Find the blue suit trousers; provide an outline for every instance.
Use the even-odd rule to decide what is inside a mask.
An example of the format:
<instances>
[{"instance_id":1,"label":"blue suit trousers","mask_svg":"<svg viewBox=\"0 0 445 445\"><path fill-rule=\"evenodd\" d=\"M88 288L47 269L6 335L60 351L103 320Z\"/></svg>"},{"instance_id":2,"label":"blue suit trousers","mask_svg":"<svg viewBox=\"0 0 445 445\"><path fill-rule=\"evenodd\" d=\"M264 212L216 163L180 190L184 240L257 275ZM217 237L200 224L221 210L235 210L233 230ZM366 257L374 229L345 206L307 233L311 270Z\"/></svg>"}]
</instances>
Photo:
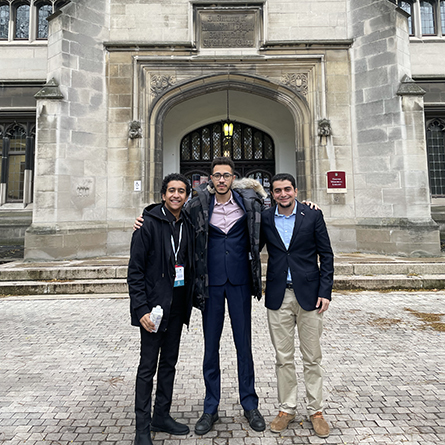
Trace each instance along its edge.
<instances>
[{"instance_id":1,"label":"blue suit trousers","mask_svg":"<svg viewBox=\"0 0 445 445\"><path fill-rule=\"evenodd\" d=\"M237 355L238 376L240 403L245 410L250 410L258 407L258 397L254 388L254 369L251 342L251 290L249 285L232 285L228 280L223 286L209 286L209 297L206 301L205 309L203 313L203 327L205 347L203 369L206 391L204 403L204 413L215 414L218 409L221 393L221 376L219 351L221 334L223 329L225 310L225 299L227 299L229 313Z\"/></svg>"}]
</instances>

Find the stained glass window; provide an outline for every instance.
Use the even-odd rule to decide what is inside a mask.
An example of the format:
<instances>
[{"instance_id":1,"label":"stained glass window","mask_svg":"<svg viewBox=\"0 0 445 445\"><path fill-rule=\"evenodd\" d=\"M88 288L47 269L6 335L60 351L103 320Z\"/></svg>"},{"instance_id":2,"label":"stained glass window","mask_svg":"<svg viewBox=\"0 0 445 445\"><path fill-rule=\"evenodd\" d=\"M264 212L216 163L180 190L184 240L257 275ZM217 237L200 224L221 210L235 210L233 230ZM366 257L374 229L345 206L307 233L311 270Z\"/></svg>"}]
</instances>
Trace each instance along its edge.
<instances>
[{"instance_id":1,"label":"stained glass window","mask_svg":"<svg viewBox=\"0 0 445 445\"><path fill-rule=\"evenodd\" d=\"M37 39L48 39L48 22L47 18L52 12L52 4L43 4L38 7L37 12L38 19L37 32Z\"/></svg>"},{"instance_id":2,"label":"stained glass window","mask_svg":"<svg viewBox=\"0 0 445 445\"><path fill-rule=\"evenodd\" d=\"M0 4L0 39L8 39L9 21L10 14L9 11L9 5L7 4Z\"/></svg>"}]
</instances>

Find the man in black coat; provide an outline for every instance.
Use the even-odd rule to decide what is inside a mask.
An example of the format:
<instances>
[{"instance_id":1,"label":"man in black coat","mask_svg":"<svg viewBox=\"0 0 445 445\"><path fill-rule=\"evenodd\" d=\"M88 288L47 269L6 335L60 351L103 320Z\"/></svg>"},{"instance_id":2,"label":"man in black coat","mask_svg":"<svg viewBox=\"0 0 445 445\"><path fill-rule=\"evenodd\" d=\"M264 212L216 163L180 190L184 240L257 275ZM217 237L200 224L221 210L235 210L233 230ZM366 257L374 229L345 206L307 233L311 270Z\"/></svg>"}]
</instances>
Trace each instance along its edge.
<instances>
[{"instance_id":1,"label":"man in black coat","mask_svg":"<svg viewBox=\"0 0 445 445\"><path fill-rule=\"evenodd\" d=\"M150 205L144 211L144 226L133 233L127 281L129 286L132 325L140 327L141 341L140 363L137 372L135 405L136 427L135 445L152 445L150 431L161 431L176 435L184 435L189 433L189 427L176 421L170 416L176 362L178 358L182 326L189 323L193 303L194 249L192 224L182 208L190 193L190 184L185 176L173 173L165 177L161 189L163 203ZM151 311L158 305L163 308L163 317L157 332L154 332L155 325L150 318ZM152 417L151 406L153 379L157 369L157 380L156 397Z\"/></svg>"},{"instance_id":2,"label":"man in black coat","mask_svg":"<svg viewBox=\"0 0 445 445\"><path fill-rule=\"evenodd\" d=\"M282 432L295 417L297 401L297 382L295 368L295 349L294 345L295 327L297 327L303 363L304 377L308 402L307 410L316 434L320 437L329 437L329 427L322 414L322 392L323 380L321 363L322 355L320 340L322 332L322 318L330 303L333 283L333 254L322 212L314 210L296 200L297 190L294 177L289 174L276 174L271 181L271 191L277 205L263 212L261 222L261 248L266 244L269 257L267 269L265 301L271 338L276 354L276 369L278 389L279 413L271 424L271 431Z\"/></svg>"}]
</instances>

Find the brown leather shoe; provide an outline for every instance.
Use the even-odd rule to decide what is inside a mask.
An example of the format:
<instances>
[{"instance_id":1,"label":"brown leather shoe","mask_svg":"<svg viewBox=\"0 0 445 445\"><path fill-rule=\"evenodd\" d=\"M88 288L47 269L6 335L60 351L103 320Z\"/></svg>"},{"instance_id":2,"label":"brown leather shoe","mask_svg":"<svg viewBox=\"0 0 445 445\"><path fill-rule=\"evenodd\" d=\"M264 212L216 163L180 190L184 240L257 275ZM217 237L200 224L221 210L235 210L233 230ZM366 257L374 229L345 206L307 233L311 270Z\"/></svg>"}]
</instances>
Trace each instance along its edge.
<instances>
[{"instance_id":1,"label":"brown leather shoe","mask_svg":"<svg viewBox=\"0 0 445 445\"><path fill-rule=\"evenodd\" d=\"M276 417L272 422L270 426L271 431L276 433L280 433L288 427L289 423L295 419L295 414L290 414L285 412L279 411L278 415Z\"/></svg>"},{"instance_id":2,"label":"brown leather shoe","mask_svg":"<svg viewBox=\"0 0 445 445\"><path fill-rule=\"evenodd\" d=\"M309 417L312 423L315 433L318 437L325 438L329 436L330 432L329 426L323 417L323 413L319 411Z\"/></svg>"}]
</instances>

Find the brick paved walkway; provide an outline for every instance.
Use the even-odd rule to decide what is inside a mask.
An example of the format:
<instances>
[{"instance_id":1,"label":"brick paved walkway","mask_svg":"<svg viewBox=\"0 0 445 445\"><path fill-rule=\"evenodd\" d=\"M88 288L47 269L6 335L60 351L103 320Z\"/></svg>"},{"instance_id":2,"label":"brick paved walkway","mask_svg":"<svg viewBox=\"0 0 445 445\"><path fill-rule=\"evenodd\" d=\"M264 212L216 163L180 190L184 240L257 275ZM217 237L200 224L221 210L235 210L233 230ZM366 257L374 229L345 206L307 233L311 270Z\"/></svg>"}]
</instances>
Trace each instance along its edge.
<instances>
[{"instance_id":1,"label":"brick paved walkway","mask_svg":"<svg viewBox=\"0 0 445 445\"><path fill-rule=\"evenodd\" d=\"M256 433L249 428L238 402L235 353L227 319L222 345L223 393L219 421L208 435L200 438L193 433L194 424L201 414L204 389L201 370L202 354L202 336L199 315L195 310L189 331L184 331L172 410L172 414L189 425L192 432L186 437L176 437L158 432L154 437L154 445L230 445L351 444L424 445L445 443L445 348L444 315L435 326L433 317L421 314L445 313L445 292L403 293L353 292L334 295L335 299L325 318L324 349L326 416L332 427L331 437L322 440L313 434L304 409L303 384L299 389L301 400L296 421L281 435L270 432ZM137 329L129 326L128 299L101 296L97 298L65 299L61 297L46 299L0 300L0 442L7 444L47 445L82 444L132 444L134 433L133 394L139 346ZM253 332L257 387L261 411L269 424L276 414L276 394L273 357L263 303L253 302Z\"/></svg>"}]
</instances>

